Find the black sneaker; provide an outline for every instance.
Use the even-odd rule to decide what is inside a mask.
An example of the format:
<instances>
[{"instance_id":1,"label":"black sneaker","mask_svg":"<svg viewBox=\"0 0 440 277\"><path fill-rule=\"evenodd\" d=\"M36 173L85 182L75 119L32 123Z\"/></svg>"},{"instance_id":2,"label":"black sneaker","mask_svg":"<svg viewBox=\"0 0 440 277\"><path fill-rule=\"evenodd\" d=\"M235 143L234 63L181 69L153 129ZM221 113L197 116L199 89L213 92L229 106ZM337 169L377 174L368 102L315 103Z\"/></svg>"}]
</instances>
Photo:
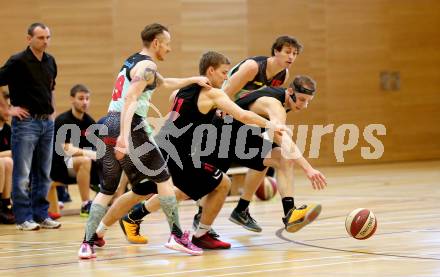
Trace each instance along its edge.
<instances>
[{"instance_id":1,"label":"black sneaker","mask_svg":"<svg viewBox=\"0 0 440 277\"><path fill-rule=\"evenodd\" d=\"M198 231L197 230L201 217L201 213L196 213L193 220L193 224L192 226L194 230L194 231ZM213 228L211 226L211 228L208 232L211 237L214 238L219 238L219 236Z\"/></svg>"},{"instance_id":2,"label":"black sneaker","mask_svg":"<svg viewBox=\"0 0 440 277\"><path fill-rule=\"evenodd\" d=\"M85 205L81 207L80 214L81 217L88 217L90 212L91 204L92 206L92 202L90 199Z\"/></svg>"},{"instance_id":3,"label":"black sneaker","mask_svg":"<svg viewBox=\"0 0 440 277\"><path fill-rule=\"evenodd\" d=\"M7 207L5 208L0 207L0 223L3 224L15 224L15 217L11 209Z\"/></svg>"},{"instance_id":4,"label":"black sneaker","mask_svg":"<svg viewBox=\"0 0 440 277\"><path fill-rule=\"evenodd\" d=\"M260 232L263 230L251 216L248 209L245 210L241 212L238 212L234 209L229 218L229 220L237 224L242 226L246 229L255 232Z\"/></svg>"}]
</instances>

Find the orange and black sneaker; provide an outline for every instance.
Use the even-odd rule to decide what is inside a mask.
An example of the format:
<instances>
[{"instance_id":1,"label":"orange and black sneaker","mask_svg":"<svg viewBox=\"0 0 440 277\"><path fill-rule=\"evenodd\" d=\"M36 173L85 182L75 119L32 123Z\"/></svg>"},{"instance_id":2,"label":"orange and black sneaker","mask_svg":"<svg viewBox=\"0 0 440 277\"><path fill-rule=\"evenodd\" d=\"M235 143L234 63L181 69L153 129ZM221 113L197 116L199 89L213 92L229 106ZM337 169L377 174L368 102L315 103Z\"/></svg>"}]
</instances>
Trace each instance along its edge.
<instances>
[{"instance_id":1,"label":"orange and black sneaker","mask_svg":"<svg viewBox=\"0 0 440 277\"><path fill-rule=\"evenodd\" d=\"M147 244L148 242L148 238L144 236L140 235L139 230L140 232L140 225L142 221L142 220L137 221L133 221L126 216L125 216L119 220L119 223L121 228L125 235L127 240L131 243L136 244Z\"/></svg>"},{"instance_id":2,"label":"orange and black sneaker","mask_svg":"<svg viewBox=\"0 0 440 277\"><path fill-rule=\"evenodd\" d=\"M227 242L222 241L218 239L218 235L215 237L213 236L208 232L202 236L197 238L198 237L193 236L192 239L192 243L200 248L205 249L227 249L231 248L231 244Z\"/></svg>"},{"instance_id":3,"label":"orange and black sneaker","mask_svg":"<svg viewBox=\"0 0 440 277\"><path fill-rule=\"evenodd\" d=\"M292 208L282 220L285 225L285 230L292 233L298 231L315 220L319 215L322 209L321 204L313 204L311 205L303 205L298 208Z\"/></svg>"}]
</instances>

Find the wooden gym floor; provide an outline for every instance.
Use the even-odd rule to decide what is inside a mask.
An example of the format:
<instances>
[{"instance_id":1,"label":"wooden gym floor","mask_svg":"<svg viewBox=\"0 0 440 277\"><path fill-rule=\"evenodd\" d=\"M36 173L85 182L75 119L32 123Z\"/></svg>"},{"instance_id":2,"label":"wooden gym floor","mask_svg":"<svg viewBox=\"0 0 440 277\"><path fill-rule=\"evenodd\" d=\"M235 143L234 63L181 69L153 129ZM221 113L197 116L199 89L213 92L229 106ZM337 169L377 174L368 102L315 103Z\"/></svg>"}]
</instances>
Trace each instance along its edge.
<instances>
[{"instance_id":1,"label":"wooden gym floor","mask_svg":"<svg viewBox=\"0 0 440 277\"><path fill-rule=\"evenodd\" d=\"M298 175L296 204L318 202L323 205L323 212L317 221L294 234L284 232L281 223L282 208L278 197L266 202L256 201L251 204L251 212L264 229L262 233L252 233L228 221L228 217L235 203L227 202L214 226L224 239L234 244L230 250L206 251L203 256L193 257L171 251L163 247L167 234L167 225L161 213L148 216L141 229L143 233L148 234L150 241L148 245L127 244L117 224L108 232L106 247L97 250L98 258L90 261L79 261L76 254L83 235L85 219L75 216L65 216L59 220L64 224L60 230L42 230L34 232L17 231L14 226L0 225L0 276L198 276L273 276L278 274L290 276L440 276L440 161L385 164L370 166L342 166L322 169L329 179L329 189L315 193L300 173ZM346 234L344 223L346 214L358 207L370 208L378 218L378 231L373 237L365 241L357 241ZM196 209L191 201L182 205L180 211L182 224L187 228L191 227L193 213Z\"/></svg>"}]
</instances>

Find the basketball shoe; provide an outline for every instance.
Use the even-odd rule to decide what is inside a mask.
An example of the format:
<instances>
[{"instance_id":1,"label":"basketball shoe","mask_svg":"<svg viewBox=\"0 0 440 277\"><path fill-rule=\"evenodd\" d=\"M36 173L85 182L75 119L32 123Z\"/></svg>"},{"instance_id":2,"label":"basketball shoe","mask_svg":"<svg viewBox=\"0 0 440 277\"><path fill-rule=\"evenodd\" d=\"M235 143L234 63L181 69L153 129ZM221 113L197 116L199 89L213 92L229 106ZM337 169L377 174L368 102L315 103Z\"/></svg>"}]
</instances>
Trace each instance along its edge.
<instances>
[{"instance_id":1,"label":"basketball shoe","mask_svg":"<svg viewBox=\"0 0 440 277\"><path fill-rule=\"evenodd\" d=\"M83 217L88 217L90 212L91 204L92 206L92 202L90 199L86 204L81 206L80 212L80 216Z\"/></svg>"},{"instance_id":2,"label":"basketball shoe","mask_svg":"<svg viewBox=\"0 0 440 277\"><path fill-rule=\"evenodd\" d=\"M87 241L83 241L78 252L78 257L81 259L87 259L96 258L96 254L94 250L94 246L89 244Z\"/></svg>"},{"instance_id":3,"label":"basketball shoe","mask_svg":"<svg viewBox=\"0 0 440 277\"><path fill-rule=\"evenodd\" d=\"M140 235L140 225L142 221L143 220L137 221L130 220L127 216L127 215L122 218L119 221L120 226L126 237L127 241L134 244L147 244L148 242L148 238L144 236Z\"/></svg>"},{"instance_id":4,"label":"basketball shoe","mask_svg":"<svg viewBox=\"0 0 440 277\"><path fill-rule=\"evenodd\" d=\"M198 237L193 236L192 239L192 243L197 246L203 249L229 249L231 246L231 244L220 240L218 239L218 235L215 237L213 236L208 232L202 236L197 238Z\"/></svg>"},{"instance_id":5,"label":"basketball shoe","mask_svg":"<svg viewBox=\"0 0 440 277\"><path fill-rule=\"evenodd\" d=\"M314 204L310 205L303 205L298 208L295 207L290 210L285 217L282 218L283 222L285 225L285 230L292 233L298 231L308 224L312 222L318 217L320 213L322 208L320 204Z\"/></svg>"},{"instance_id":6,"label":"basketball shoe","mask_svg":"<svg viewBox=\"0 0 440 277\"><path fill-rule=\"evenodd\" d=\"M248 207L247 209L241 212L238 212L234 209L229 218L229 220L237 224L242 226L246 229L255 232L260 232L263 230L251 216L249 212L249 211Z\"/></svg>"},{"instance_id":7,"label":"basketball shoe","mask_svg":"<svg viewBox=\"0 0 440 277\"><path fill-rule=\"evenodd\" d=\"M185 231L180 238L173 234L171 234L169 239L167 243L164 245L169 249L170 249L186 253L192 255L201 255L203 254L203 250L192 243L188 236L190 235L189 231Z\"/></svg>"}]
</instances>

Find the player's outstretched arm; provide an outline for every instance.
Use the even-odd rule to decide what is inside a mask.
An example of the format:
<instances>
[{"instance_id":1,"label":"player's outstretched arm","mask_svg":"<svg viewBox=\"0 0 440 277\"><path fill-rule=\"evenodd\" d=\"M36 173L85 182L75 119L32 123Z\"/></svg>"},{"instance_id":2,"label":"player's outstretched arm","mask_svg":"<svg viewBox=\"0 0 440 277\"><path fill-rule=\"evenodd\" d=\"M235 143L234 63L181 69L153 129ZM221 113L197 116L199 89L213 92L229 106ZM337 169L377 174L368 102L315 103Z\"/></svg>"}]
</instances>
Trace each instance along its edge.
<instances>
[{"instance_id":1,"label":"player's outstretched arm","mask_svg":"<svg viewBox=\"0 0 440 277\"><path fill-rule=\"evenodd\" d=\"M230 115L235 119L245 124L256 125L263 128L269 128L277 132L285 131L288 129L283 125L277 125L272 122L253 112L245 110L241 108L228 97L222 90L213 88L206 91L206 95L209 97L212 102L212 106L220 109Z\"/></svg>"},{"instance_id":2,"label":"player's outstretched arm","mask_svg":"<svg viewBox=\"0 0 440 277\"><path fill-rule=\"evenodd\" d=\"M170 90L176 90L182 88L191 84L196 83L203 87L210 88L211 88L208 78L204 76L196 76L185 78L165 78L158 73L157 72L158 84L157 82L158 85Z\"/></svg>"}]
</instances>

